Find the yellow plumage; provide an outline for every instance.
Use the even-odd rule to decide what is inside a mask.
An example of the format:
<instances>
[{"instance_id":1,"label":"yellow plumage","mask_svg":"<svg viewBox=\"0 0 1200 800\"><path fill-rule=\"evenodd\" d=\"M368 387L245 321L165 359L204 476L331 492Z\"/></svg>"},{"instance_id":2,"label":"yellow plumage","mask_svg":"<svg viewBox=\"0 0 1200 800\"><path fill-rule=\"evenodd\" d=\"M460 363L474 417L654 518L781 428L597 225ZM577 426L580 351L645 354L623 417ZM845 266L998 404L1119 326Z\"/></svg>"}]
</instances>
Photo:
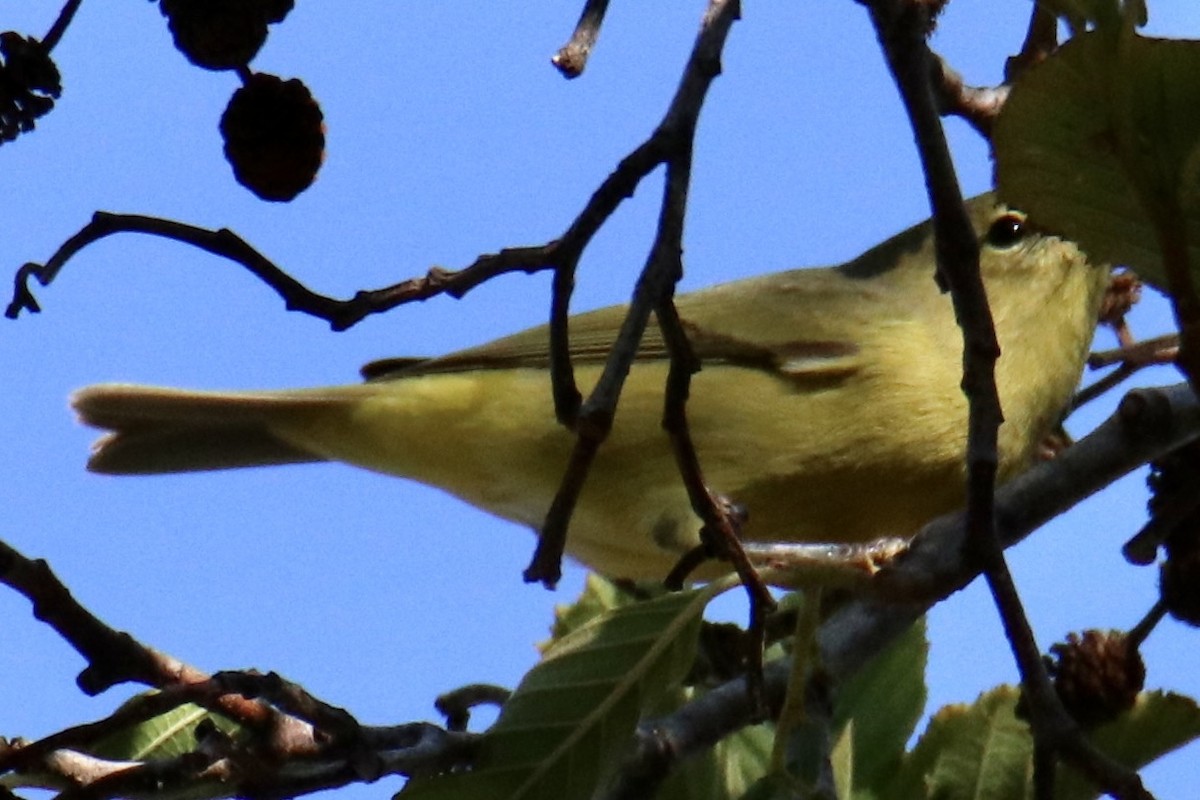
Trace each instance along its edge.
<instances>
[{"instance_id":1,"label":"yellow plumage","mask_svg":"<svg viewBox=\"0 0 1200 800\"><path fill-rule=\"evenodd\" d=\"M775 273L683 295L676 302L704 367L694 379L687 413L708 483L750 510L744 535L757 540L837 542L910 535L929 519L962 503L967 405L960 389L962 344L949 299L934 284L931 230L927 223L904 232L841 267ZM103 473L155 473L328 459L341 461L435 485L491 513L533 527L540 526L563 472L574 437L555 422L549 389L546 329L537 328L438 359L383 361L365 368L372 380L353 386L267 392L209 393L123 385L98 385L80 391L73 400L84 422L113 431L99 443L88 466ZM982 245L981 265L1002 349L996 377L1006 421L1000 431L1000 478L1007 479L1030 463L1041 439L1050 431L1078 381L1108 278L1108 269L1090 264L1073 244L1031 231L1022 218L985 195L968 202ZM629 376L609 440L602 447L569 527L567 553L611 577L661 578L699 536L661 421L666 362L661 337L652 324ZM625 312L616 306L571 318L571 339L582 388L593 384Z\"/></svg>"}]
</instances>

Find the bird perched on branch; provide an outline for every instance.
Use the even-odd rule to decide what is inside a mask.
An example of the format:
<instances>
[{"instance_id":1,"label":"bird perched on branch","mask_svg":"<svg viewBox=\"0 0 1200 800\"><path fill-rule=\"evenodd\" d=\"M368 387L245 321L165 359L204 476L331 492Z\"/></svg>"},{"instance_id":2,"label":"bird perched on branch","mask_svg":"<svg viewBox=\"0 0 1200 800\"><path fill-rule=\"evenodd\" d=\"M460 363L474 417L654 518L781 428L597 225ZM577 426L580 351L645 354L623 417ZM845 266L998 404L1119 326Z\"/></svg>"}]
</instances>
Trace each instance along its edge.
<instances>
[{"instance_id":1,"label":"bird perched on branch","mask_svg":"<svg viewBox=\"0 0 1200 800\"><path fill-rule=\"evenodd\" d=\"M728 283L676 297L678 312L703 369L694 377L686 414L708 484L748 510L743 536L756 541L840 543L913 535L930 518L958 507L964 499L967 402L960 388L963 345L949 297L935 286L932 225L926 221L836 267L786 271ZM556 422L548 375L548 331L539 327L439 358L390 360L367 365L363 384L299 390L207 392L118 384L95 385L77 392L72 401L83 422L110 431L96 445L88 467L100 473L147 474L337 460L433 485L500 517L536 528L541 525L563 475L575 436ZM1002 352L995 372L1005 420L999 432L999 480L1010 478L1032 462L1041 440L1054 428L1080 377L1111 271L1090 262L1073 243L1033 229L1022 215L985 194L967 202L981 248L981 268ZM570 522L566 552L588 566L611 577L662 578L698 540L699 529L661 422L668 356L660 331L652 324L646 332L619 402L610 437L602 444ZM571 356L583 388L597 380L626 310L612 306L570 318ZM712 565L702 577L727 567Z\"/></svg>"}]
</instances>

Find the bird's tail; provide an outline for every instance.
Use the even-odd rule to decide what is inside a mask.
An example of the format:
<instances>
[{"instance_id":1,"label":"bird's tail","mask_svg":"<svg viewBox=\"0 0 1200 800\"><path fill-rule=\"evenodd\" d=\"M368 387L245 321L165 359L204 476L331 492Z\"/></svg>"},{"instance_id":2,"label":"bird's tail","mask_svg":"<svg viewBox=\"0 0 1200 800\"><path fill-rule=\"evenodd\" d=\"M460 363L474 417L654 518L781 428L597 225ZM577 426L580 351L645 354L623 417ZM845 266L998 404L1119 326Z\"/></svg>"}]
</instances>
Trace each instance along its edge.
<instances>
[{"instance_id":1,"label":"bird's tail","mask_svg":"<svg viewBox=\"0 0 1200 800\"><path fill-rule=\"evenodd\" d=\"M71 402L82 422L109 432L95 444L87 466L91 471L110 474L153 474L213 470L321 461L326 459L287 443L272 432L268 422L282 412L298 411L328 403L330 398L319 393L269 392L226 393L220 392L198 392L137 385L109 384L88 387L74 394Z\"/></svg>"}]
</instances>

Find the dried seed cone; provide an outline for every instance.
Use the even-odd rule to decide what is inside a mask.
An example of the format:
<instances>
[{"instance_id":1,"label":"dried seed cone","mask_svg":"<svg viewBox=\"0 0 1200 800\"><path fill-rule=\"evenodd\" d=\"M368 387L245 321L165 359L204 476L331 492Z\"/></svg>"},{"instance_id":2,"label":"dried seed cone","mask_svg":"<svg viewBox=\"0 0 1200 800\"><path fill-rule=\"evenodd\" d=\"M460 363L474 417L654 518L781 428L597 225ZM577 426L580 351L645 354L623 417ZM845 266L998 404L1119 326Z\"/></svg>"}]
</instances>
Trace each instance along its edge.
<instances>
[{"instance_id":1,"label":"dried seed cone","mask_svg":"<svg viewBox=\"0 0 1200 800\"><path fill-rule=\"evenodd\" d=\"M1200 483L1200 441L1193 441L1164 455L1151 463L1151 471L1147 479L1147 485L1151 492L1148 509L1152 516L1160 512L1168 503L1172 495L1182 492L1192 494Z\"/></svg>"},{"instance_id":2,"label":"dried seed cone","mask_svg":"<svg viewBox=\"0 0 1200 800\"><path fill-rule=\"evenodd\" d=\"M1194 627L1200 627L1200 536L1194 527L1186 531L1176 530L1168 540L1166 545L1167 557L1160 570L1160 594L1169 614L1176 619Z\"/></svg>"},{"instance_id":3,"label":"dried seed cone","mask_svg":"<svg viewBox=\"0 0 1200 800\"><path fill-rule=\"evenodd\" d=\"M1081 635L1070 633L1066 642L1052 645L1049 670L1060 698L1069 712L1083 727L1093 727L1110 720L1132 707L1144 684L1145 667L1137 648L1132 646L1124 632L1088 630Z\"/></svg>"},{"instance_id":4,"label":"dried seed cone","mask_svg":"<svg viewBox=\"0 0 1200 800\"><path fill-rule=\"evenodd\" d=\"M268 23L280 22L292 8L293 0L160 0L160 11L166 18L176 46L194 65L213 70L227 70L246 65L253 59L266 39Z\"/></svg>"},{"instance_id":5,"label":"dried seed cone","mask_svg":"<svg viewBox=\"0 0 1200 800\"><path fill-rule=\"evenodd\" d=\"M294 7L294 0L259 0L260 5L266 18L267 22L272 24L281 22Z\"/></svg>"},{"instance_id":6,"label":"dried seed cone","mask_svg":"<svg viewBox=\"0 0 1200 800\"><path fill-rule=\"evenodd\" d=\"M1193 626L1200 626L1200 506L1176 519L1170 518L1170 527L1165 531L1164 548L1167 556L1160 569L1160 593L1169 613L1178 620ZM1147 482L1152 494L1148 504L1152 526L1176 501L1194 499L1200 487L1200 442L1192 442L1166 455L1152 464L1152 470Z\"/></svg>"},{"instance_id":7,"label":"dried seed cone","mask_svg":"<svg viewBox=\"0 0 1200 800\"><path fill-rule=\"evenodd\" d=\"M0 142L11 141L21 133L32 131L35 126L35 120L49 112L62 91L60 73L48 53L38 40L12 31L0 32L0 56L4 57L0 65Z\"/></svg>"},{"instance_id":8,"label":"dried seed cone","mask_svg":"<svg viewBox=\"0 0 1200 800\"><path fill-rule=\"evenodd\" d=\"M246 84L234 93L220 121L220 130L225 143L224 151L238 181L264 200L289 201L312 183L322 162L324 153L324 129L322 111L306 87L299 79L283 80L273 75L254 74Z\"/></svg>"}]
</instances>

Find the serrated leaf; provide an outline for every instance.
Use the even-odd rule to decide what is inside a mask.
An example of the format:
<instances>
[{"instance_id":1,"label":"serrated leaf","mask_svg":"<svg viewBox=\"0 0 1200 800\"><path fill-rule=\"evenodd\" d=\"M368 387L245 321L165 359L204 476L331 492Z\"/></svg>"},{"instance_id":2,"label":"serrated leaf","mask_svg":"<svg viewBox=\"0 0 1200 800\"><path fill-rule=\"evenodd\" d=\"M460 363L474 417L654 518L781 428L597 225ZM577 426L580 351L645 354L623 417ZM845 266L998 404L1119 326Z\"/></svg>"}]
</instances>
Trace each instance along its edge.
<instances>
[{"instance_id":1,"label":"serrated leaf","mask_svg":"<svg viewBox=\"0 0 1200 800\"><path fill-rule=\"evenodd\" d=\"M836 728L853 722L853 787L856 792L892 782L898 766L905 754L905 748L924 710L927 693L925 674L929 648L923 619L913 625L882 653L837 690L834 708L834 724Z\"/></svg>"},{"instance_id":2,"label":"serrated leaf","mask_svg":"<svg viewBox=\"0 0 1200 800\"><path fill-rule=\"evenodd\" d=\"M1195 700L1181 695L1157 691L1142 693L1131 710L1115 721L1097 728L1090 736L1091 741L1103 752L1128 767L1138 769L1200 736L1200 709ZM1062 800L1083 800L1100 796L1096 790L1073 770L1060 768L1057 779L1057 799Z\"/></svg>"},{"instance_id":3,"label":"serrated leaf","mask_svg":"<svg viewBox=\"0 0 1200 800\"><path fill-rule=\"evenodd\" d=\"M714 585L697 590L677 593L617 609L567 634L548 649L542 661L526 675L483 740L476 768L472 773L411 781L398 796L403 800L440 798L502 800L589 798L628 743L642 711L683 679L694 660L697 635L705 606L723 587Z\"/></svg>"},{"instance_id":4,"label":"serrated leaf","mask_svg":"<svg viewBox=\"0 0 1200 800\"><path fill-rule=\"evenodd\" d=\"M1077 241L1096 260L1131 266L1146 280L1162 289L1168 286L1163 260L1163 238L1188 253L1193 272L1200 268L1200 109L1200 42L1140 37L1127 30L1118 34L1097 30L1075 37L1016 83L994 128L997 185L1003 199L1027 211L1033 221Z\"/></svg>"},{"instance_id":5,"label":"serrated leaf","mask_svg":"<svg viewBox=\"0 0 1200 800\"><path fill-rule=\"evenodd\" d=\"M1027 725L1016 717L1014 711L1018 690L1009 686L1002 686L985 693L975 703L946 706L935 713L918 743L901 764L890 785L881 786L880 796L894 800L912 800L933 796L940 800L976 800L980 798L1002 798L1006 800L1020 800L1029 796L1032 744Z\"/></svg>"},{"instance_id":6,"label":"serrated leaf","mask_svg":"<svg viewBox=\"0 0 1200 800\"><path fill-rule=\"evenodd\" d=\"M950 800L986 797L1019 800L1032 797L1032 739L1027 724L1015 717L1015 705L1020 693L1018 687L1002 686L985 693L973 705L949 705L935 714L923 736L880 797L895 800L915 800L926 797ZM1190 698L1164 692L1141 693L1133 709L1087 735L1098 749L1131 769L1138 769L1200 736L1200 706ZM1060 765L1056 781L1057 800L1084 800L1100 796L1096 789L1069 767Z\"/></svg>"},{"instance_id":7,"label":"serrated leaf","mask_svg":"<svg viewBox=\"0 0 1200 800\"><path fill-rule=\"evenodd\" d=\"M593 620L619 608L639 602L639 598L605 578L595 573L589 573L586 578L584 588L577 599L569 605L560 605L555 608L555 619L551 628L551 639L539 644L539 649L544 652L563 637ZM666 593L659 583L646 589L654 596Z\"/></svg>"}]
</instances>

